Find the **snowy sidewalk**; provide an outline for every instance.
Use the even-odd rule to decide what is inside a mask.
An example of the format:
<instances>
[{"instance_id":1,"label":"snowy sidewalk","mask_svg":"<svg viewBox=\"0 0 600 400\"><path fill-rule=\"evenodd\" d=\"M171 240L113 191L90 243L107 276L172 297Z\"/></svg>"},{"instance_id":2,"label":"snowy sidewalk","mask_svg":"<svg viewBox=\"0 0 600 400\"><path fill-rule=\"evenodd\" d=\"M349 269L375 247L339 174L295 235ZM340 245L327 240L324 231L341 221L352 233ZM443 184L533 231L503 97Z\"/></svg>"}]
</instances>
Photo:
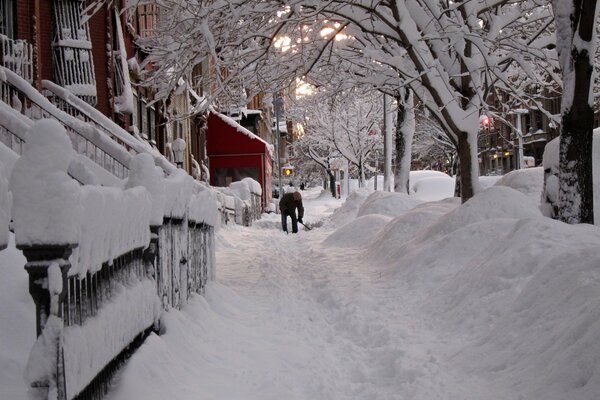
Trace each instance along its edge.
<instances>
[{"instance_id":1,"label":"snowy sidewalk","mask_svg":"<svg viewBox=\"0 0 600 400\"><path fill-rule=\"evenodd\" d=\"M327 226L287 236L280 231L278 215L266 216L252 228L228 227L219 233L217 282L209 285L205 298L198 296L183 312L170 311L165 318L166 332L160 336L152 336L130 362L109 398L115 400L138 398L153 399L353 399L387 399L484 398L473 393L474 381L468 384L469 395L453 382L455 371L440 364L454 346L432 335L395 286L385 282L375 268L364 261L358 249L335 249L324 247L321 243L333 230ZM307 213L321 209L318 203L307 200Z\"/></svg>"},{"instance_id":2,"label":"snowy sidewalk","mask_svg":"<svg viewBox=\"0 0 600 400\"><path fill-rule=\"evenodd\" d=\"M508 187L492 187L461 206L457 198L421 204L410 196L389 193L353 194L333 217L318 228L289 236L280 231L279 215L266 216L252 227L229 226L218 233L217 281L210 284L204 297L198 296L181 312L172 310L164 316L165 334L151 336L127 366L108 399L239 400L289 399L298 400L516 400L596 400L600 391L600 273L600 232L596 226L571 226L541 216L535 202ZM341 204L326 195L305 200L307 222L317 222Z\"/></svg>"}]
</instances>

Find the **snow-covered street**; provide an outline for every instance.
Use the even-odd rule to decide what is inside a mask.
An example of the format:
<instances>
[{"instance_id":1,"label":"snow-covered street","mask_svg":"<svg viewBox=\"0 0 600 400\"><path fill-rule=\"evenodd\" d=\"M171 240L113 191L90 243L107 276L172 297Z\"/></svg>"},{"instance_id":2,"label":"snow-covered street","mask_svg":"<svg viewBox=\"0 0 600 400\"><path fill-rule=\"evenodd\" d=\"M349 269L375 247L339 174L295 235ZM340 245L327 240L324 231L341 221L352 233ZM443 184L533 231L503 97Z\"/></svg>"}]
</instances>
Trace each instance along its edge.
<instances>
[{"instance_id":1,"label":"snow-covered street","mask_svg":"<svg viewBox=\"0 0 600 400\"><path fill-rule=\"evenodd\" d=\"M474 255L468 245L501 251L503 241L481 237L483 223L475 223L453 232L455 239L431 240L406 248L407 255L376 256L377 246L385 246L385 236L379 236L365 249L376 219L357 218L359 231L341 236L350 225L336 231L335 218L325 220L323 226L291 236L280 232L278 215L268 215L250 228L228 227L219 232L217 282L210 284L204 297L198 296L181 313L173 309L164 316L164 334L151 336L126 367L108 398L114 400L139 398L154 399L490 399L592 399L598 396L598 379L597 324L590 316L598 314L598 301L583 294L578 301L569 280L562 277L550 292L557 279L539 270L557 254L540 255L541 250L534 242L528 245L531 256L540 258L540 264L492 272L498 269L485 254ZM423 205L393 221L412 219L412 226L391 230L388 224L387 237L414 236L420 225L430 224L458 205L455 200ZM312 191L306 202L308 224L324 219L341 202ZM600 290L591 264L599 259L598 251L590 251L588 244L598 240L597 228L590 227L585 267L574 280L587 276L588 282L578 290ZM505 218L485 221L501 225L510 241L521 241L524 223ZM409 267L399 275L394 257L414 262L422 274ZM541 219L528 221L535 231L558 222ZM563 306L549 311L546 306L567 296ZM436 225L438 230L448 229L452 217ZM571 313L561 325L551 316ZM506 205L519 193L507 189ZM341 208L336 214L339 219L345 213ZM555 348L557 340L563 342L563 347ZM474 205L469 212L481 213ZM546 292L549 299L538 299ZM577 251L565 249L564 255ZM431 262L430 270L422 268Z\"/></svg>"}]
</instances>

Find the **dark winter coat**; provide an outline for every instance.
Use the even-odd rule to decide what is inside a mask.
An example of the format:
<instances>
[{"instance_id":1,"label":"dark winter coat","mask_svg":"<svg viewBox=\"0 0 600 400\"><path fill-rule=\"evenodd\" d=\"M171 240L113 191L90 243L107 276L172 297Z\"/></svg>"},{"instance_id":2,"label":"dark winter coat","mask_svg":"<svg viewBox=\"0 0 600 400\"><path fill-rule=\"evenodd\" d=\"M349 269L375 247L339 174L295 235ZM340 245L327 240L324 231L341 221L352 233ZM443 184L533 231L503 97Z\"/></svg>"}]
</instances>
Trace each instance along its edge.
<instances>
[{"instance_id":1,"label":"dark winter coat","mask_svg":"<svg viewBox=\"0 0 600 400\"><path fill-rule=\"evenodd\" d=\"M287 193L282 196L279 202L279 208L282 213L286 212L290 214L295 211L296 207L298 210L298 218L303 218L304 210L302 201L299 191L294 193Z\"/></svg>"}]
</instances>

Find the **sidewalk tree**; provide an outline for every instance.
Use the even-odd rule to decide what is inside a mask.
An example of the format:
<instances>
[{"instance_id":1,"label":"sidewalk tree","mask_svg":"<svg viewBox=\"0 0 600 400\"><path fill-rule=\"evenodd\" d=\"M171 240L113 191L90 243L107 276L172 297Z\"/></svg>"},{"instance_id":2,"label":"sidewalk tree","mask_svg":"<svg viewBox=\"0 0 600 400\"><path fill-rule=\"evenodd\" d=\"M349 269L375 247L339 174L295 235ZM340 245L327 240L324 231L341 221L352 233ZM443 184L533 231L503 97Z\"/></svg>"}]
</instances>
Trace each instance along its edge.
<instances>
[{"instance_id":1,"label":"sidewalk tree","mask_svg":"<svg viewBox=\"0 0 600 400\"><path fill-rule=\"evenodd\" d=\"M553 0L557 31L557 47L563 79L563 88L561 108L562 120L560 140L559 190L558 219L568 223L594 223L593 206L592 168L593 110L594 65L593 58L596 50L598 5L598 0Z\"/></svg>"}]
</instances>

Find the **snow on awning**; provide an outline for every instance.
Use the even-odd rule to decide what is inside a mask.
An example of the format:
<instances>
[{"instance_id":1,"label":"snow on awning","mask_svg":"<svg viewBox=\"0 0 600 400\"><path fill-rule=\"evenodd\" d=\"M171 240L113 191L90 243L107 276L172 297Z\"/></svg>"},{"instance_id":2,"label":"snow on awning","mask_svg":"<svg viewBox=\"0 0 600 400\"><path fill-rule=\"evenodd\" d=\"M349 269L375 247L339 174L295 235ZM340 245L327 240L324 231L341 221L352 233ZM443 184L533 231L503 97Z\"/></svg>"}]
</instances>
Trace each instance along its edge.
<instances>
[{"instance_id":1,"label":"snow on awning","mask_svg":"<svg viewBox=\"0 0 600 400\"><path fill-rule=\"evenodd\" d=\"M217 112L212 113L219 118L228 125L233 128L238 132L258 141L262 142L268 150L271 156L273 153L273 145L269 144L265 140L261 138L242 126L233 119L229 117Z\"/></svg>"}]
</instances>

